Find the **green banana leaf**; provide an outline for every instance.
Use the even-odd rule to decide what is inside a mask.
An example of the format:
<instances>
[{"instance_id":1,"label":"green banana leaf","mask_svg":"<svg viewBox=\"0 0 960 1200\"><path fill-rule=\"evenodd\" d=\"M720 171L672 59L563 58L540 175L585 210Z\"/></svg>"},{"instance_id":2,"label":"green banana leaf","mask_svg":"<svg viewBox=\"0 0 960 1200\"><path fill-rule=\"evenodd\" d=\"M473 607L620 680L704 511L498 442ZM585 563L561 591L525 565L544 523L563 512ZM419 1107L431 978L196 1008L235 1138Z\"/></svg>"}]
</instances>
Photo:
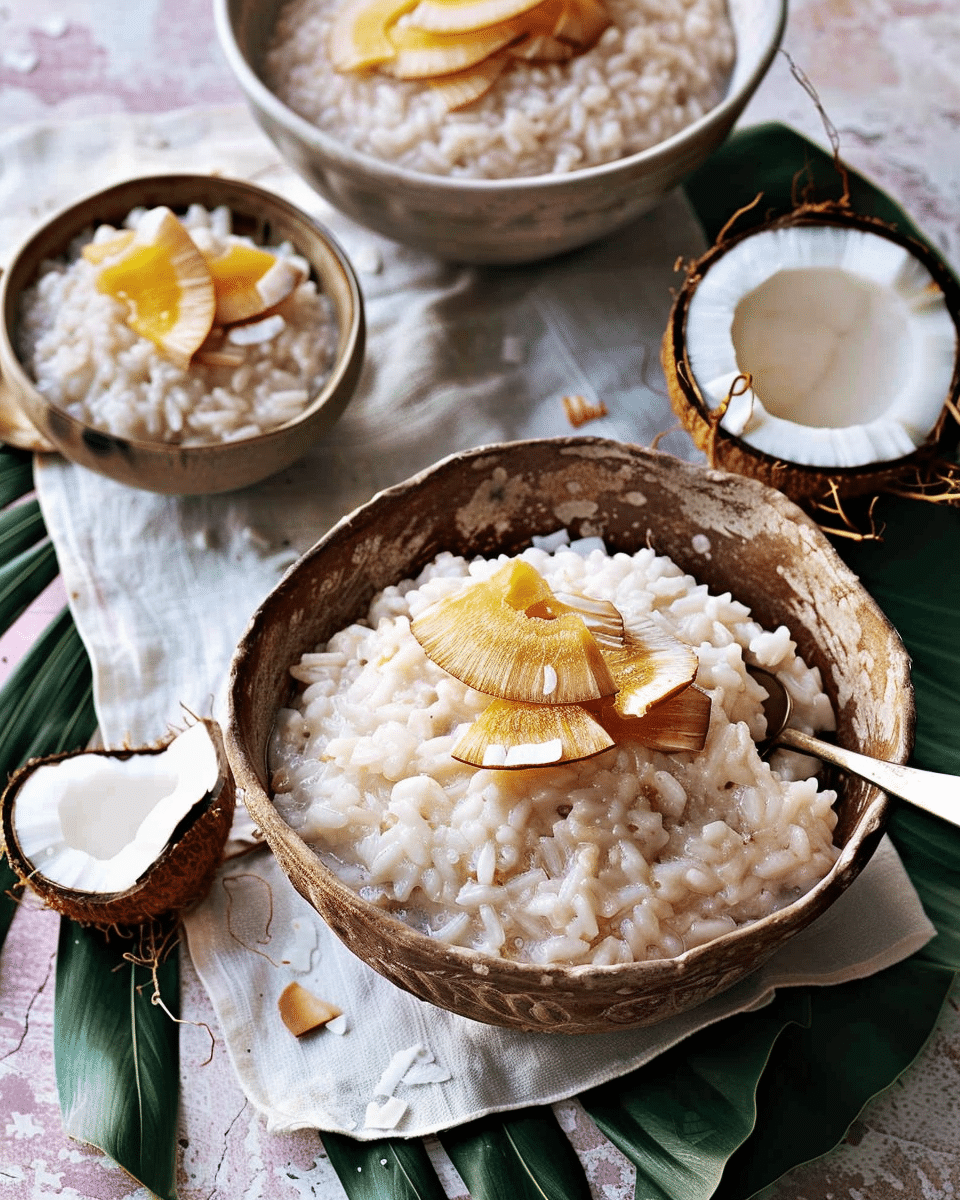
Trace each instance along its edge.
<instances>
[{"instance_id":1,"label":"green banana leaf","mask_svg":"<svg viewBox=\"0 0 960 1200\"><path fill-rule=\"evenodd\" d=\"M161 1200L175 1200L179 1064L178 1049L179 974L175 953L157 968L158 991L169 1013L153 1002L154 980L151 971L124 959L124 950L136 949L132 944L62 919L57 954L54 1024L54 1048L58 1091L64 1128L70 1136L101 1148Z\"/></svg>"},{"instance_id":2,"label":"green banana leaf","mask_svg":"<svg viewBox=\"0 0 960 1200\"><path fill-rule=\"evenodd\" d=\"M422 1142L390 1138L369 1142L361 1142L339 1134L323 1133L322 1140L325 1150L349 1200L446 1200L446 1195Z\"/></svg>"},{"instance_id":3,"label":"green banana leaf","mask_svg":"<svg viewBox=\"0 0 960 1200\"><path fill-rule=\"evenodd\" d=\"M809 989L788 989L760 1012L737 1015L702 1031L635 1072L581 1095L582 1105L598 1127L637 1167L637 1194L649 1200L705 1200L714 1194L730 1155L747 1139L754 1127L757 1113L756 1091L777 1041L791 1025L808 1026L812 1020Z\"/></svg>"},{"instance_id":4,"label":"green banana leaf","mask_svg":"<svg viewBox=\"0 0 960 1200\"><path fill-rule=\"evenodd\" d=\"M440 1133L438 1139L476 1200L590 1200L589 1186L582 1166L551 1110L542 1106L495 1116L488 1116Z\"/></svg>"},{"instance_id":5,"label":"green banana leaf","mask_svg":"<svg viewBox=\"0 0 960 1200\"><path fill-rule=\"evenodd\" d=\"M35 597L56 578L59 570L52 542L46 541L22 551L0 567L0 628L8 629L26 609Z\"/></svg>"},{"instance_id":6,"label":"green banana leaf","mask_svg":"<svg viewBox=\"0 0 960 1200\"><path fill-rule=\"evenodd\" d=\"M757 1088L757 1112L762 1115L750 1137L738 1148L724 1168L716 1200L736 1200L753 1195L792 1168L831 1150L838 1141L838 1120L861 1111L866 1102L889 1085L918 1054L933 1027L954 978L954 971L915 956L864 980L858 980L833 987L807 989L812 1018L806 1025L787 1027L777 1041Z\"/></svg>"},{"instance_id":7,"label":"green banana leaf","mask_svg":"<svg viewBox=\"0 0 960 1200\"><path fill-rule=\"evenodd\" d=\"M34 497L0 512L0 564L5 564L24 550L42 540L46 535L46 531L38 502Z\"/></svg>"},{"instance_id":8,"label":"green banana leaf","mask_svg":"<svg viewBox=\"0 0 960 1200\"><path fill-rule=\"evenodd\" d=\"M3 445L0 449L0 508L5 508L14 501L26 495L33 489L32 457L29 453L8 447Z\"/></svg>"}]
</instances>

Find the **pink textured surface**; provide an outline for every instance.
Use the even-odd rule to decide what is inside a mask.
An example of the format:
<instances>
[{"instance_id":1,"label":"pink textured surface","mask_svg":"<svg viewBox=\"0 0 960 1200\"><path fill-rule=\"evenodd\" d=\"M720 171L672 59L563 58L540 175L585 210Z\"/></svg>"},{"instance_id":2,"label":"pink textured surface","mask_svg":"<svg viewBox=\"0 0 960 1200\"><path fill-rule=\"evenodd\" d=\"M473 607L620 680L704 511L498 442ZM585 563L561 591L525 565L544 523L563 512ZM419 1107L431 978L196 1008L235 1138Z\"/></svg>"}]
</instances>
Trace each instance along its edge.
<instances>
[{"instance_id":1,"label":"pink textured surface","mask_svg":"<svg viewBox=\"0 0 960 1200\"><path fill-rule=\"evenodd\" d=\"M840 134L845 157L888 189L910 211L957 269L960 263L960 15L956 0L794 0L785 45L816 87ZM6 0L0 7L0 131L22 122L122 111L145 112L241 101L216 44L208 0ZM61 1130L52 1059L53 971L58 919L29 906L18 914L0 960L0 1195L16 1200L50 1197L145 1200L147 1194L102 1155L69 1141ZM824 1200L829 1196L876 1200L928 1200L960 1194L960 1009L955 991L929 1046L904 1079L866 1109L844 1145L824 1159L794 1171L771 1191L774 1200ZM343 1195L315 1133L270 1136L239 1090L219 1041L208 1064L209 1036L199 1023L182 1026L179 1192L183 1200L331 1198ZM586 1165L596 1198L626 1200L634 1194L631 1172L624 1159L568 1104L559 1113ZM821 139L821 120L781 57L748 110L747 121L781 120ZM16 632L0 640L0 679L63 601L54 589L23 618ZM197 1023L213 1019L202 990L187 960L183 961L183 1016ZM463 1197L462 1185L435 1146L430 1148L449 1195Z\"/></svg>"}]
</instances>

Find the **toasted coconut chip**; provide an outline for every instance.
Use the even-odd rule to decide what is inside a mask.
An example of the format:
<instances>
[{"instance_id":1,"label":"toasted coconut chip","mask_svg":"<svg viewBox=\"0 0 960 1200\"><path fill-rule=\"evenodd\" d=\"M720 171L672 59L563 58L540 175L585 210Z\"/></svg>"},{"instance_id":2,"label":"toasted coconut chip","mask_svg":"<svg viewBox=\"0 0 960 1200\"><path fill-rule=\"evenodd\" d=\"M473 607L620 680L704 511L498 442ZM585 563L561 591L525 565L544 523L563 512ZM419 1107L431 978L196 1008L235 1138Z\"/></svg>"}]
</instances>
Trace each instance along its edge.
<instances>
[{"instance_id":1,"label":"toasted coconut chip","mask_svg":"<svg viewBox=\"0 0 960 1200\"><path fill-rule=\"evenodd\" d=\"M615 704L617 712L624 717L641 717L652 707L690 685L696 677L699 662L695 650L674 638L650 621L640 625L635 625L625 632L624 646L605 649L604 654L618 688Z\"/></svg>"},{"instance_id":2,"label":"toasted coconut chip","mask_svg":"<svg viewBox=\"0 0 960 1200\"><path fill-rule=\"evenodd\" d=\"M213 367L235 368L242 365L245 360L245 354L241 348L227 344L226 339L226 330L219 326L215 325L199 349L195 353L191 362L198 364Z\"/></svg>"},{"instance_id":3,"label":"toasted coconut chip","mask_svg":"<svg viewBox=\"0 0 960 1200\"><path fill-rule=\"evenodd\" d=\"M410 25L420 30L441 34L468 33L502 23L538 7L545 0L460 0L420 0L410 15Z\"/></svg>"},{"instance_id":4,"label":"toasted coconut chip","mask_svg":"<svg viewBox=\"0 0 960 1200\"><path fill-rule=\"evenodd\" d=\"M278 999L278 1009L285 1026L297 1037L317 1028L321 1027L342 1014L342 1010L330 1004L312 993L294 980L283 991Z\"/></svg>"},{"instance_id":5,"label":"toasted coconut chip","mask_svg":"<svg viewBox=\"0 0 960 1200\"><path fill-rule=\"evenodd\" d=\"M709 726L711 707L711 697L697 685L690 685L674 695L654 705L642 717L623 717L618 711L614 701L600 701L595 711L596 719L616 742L636 741L649 748L664 752L686 751L699 753L704 747Z\"/></svg>"},{"instance_id":6,"label":"toasted coconut chip","mask_svg":"<svg viewBox=\"0 0 960 1200\"><path fill-rule=\"evenodd\" d=\"M453 74L466 70L501 50L520 36L520 31L508 24L449 36L406 27L392 29L389 35L396 49L396 56L381 68L397 79L424 79Z\"/></svg>"},{"instance_id":7,"label":"toasted coconut chip","mask_svg":"<svg viewBox=\"0 0 960 1200\"><path fill-rule=\"evenodd\" d=\"M429 657L450 674L480 692L505 699L536 704L573 704L611 694L618 689L600 648L580 616L566 612L554 620L527 615L525 609L552 595L548 586L530 565L521 560L507 564L488 580L471 584L463 591L436 603L412 621L411 630Z\"/></svg>"},{"instance_id":8,"label":"toasted coconut chip","mask_svg":"<svg viewBox=\"0 0 960 1200\"><path fill-rule=\"evenodd\" d=\"M237 239L220 256L205 258L213 281L216 299L215 322L222 325L248 320L266 313L287 298L305 277L302 269L294 262L257 247L252 247Z\"/></svg>"},{"instance_id":9,"label":"toasted coconut chip","mask_svg":"<svg viewBox=\"0 0 960 1200\"><path fill-rule=\"evenodd\" d=\"M211 329L215 310L214 286L206 262L184 227L168 207L159 207L149 211L142 219L127 247L119 256L108 260L101 268L97 278L98 289L129 305L128 322L137 333L153 342L163 354L184 369Z\"/></svg>"},{"instance_id":10,"label":"toasted coconut chip","mask_svg":"<svg viewBox=\"0 0 960 1200\"><path fill-rule=\"evenodd\" d=\"M570 762L594 756L611 747L615 741L588 711L579 705L552 705L517 703L495 699L467 729L451 752L455 759L473 766L497 769L517 769Z\"/></svg>"},{"instance_id":11,"label":"toasted coconut chip","mask_svg":"<svg viewBox=\"0 0 960 1200\"><path fill-rule=\"evenodd\" d=\"M551 597L530 606L525 610L529 616L556 617L567 611L580 616L591 633L601 646L622 647L625 643L624 621L621 614L612 602L566 592L557 592Z\"/></svg>"},{"instance_id":12,"label":"toasted coconut chip","mask_svg":"<svg viewBox=\"0 0 960 1200\"><path fill-rule=\"evenodd\" d=\"M554 38L570 42L580 50L588 49L593 46L611 22L604 4L599 0L565 0L561 13L552 31Z\"/></svg>"},{"instance_id":13,"label":"toasted coconut chip","mask_svg":"<svg viewBox=\"0 0 960 1200\"><path fill-rule=\"evenodd\" d=\"M396 50L388 35L388 30L395 21L415 6L417 0L347 0L336 11L329 35L328 50L333 67L339 71L355 71L377 66L393 58Z\"/></svg>"},{"instance_id":14,"label":"toasted coconut chip","mask_svg":"<svg viewBox=\"0 0 960 1200\"><path fill-rule=\"evenodd\" d=\"M561 62L569 60L574 55L574 48L569 43L545 34L529 34L518 42L508 47L505 52L510 57L532 62Z\"/></svg>"},{"instance_id":15,"label":"toasted coconut chip","mask_svg":"<svg viewBox=\"0 0 960 1200\"><path fill-rule=\"evenodd\" d=\"M84 259L93 265L100 265L110 258L123 252L131 243L135 235L133 229L127 229L116 232L112 237L99 241L92 241L83 246L81 253Z\"/></svg>"},{"instance_id":16,"label":"toasted coconut chip","mask_svg":"<svg viewBox=\"0 0 960 1200\"><path fill-rule=\"evenodd\" d=\"M478 100L490 90L507 65L507 61L503 54L495 54L463 72L436 78L428 81L430 85L440 97L447 111L452 112L462 109Z\"/></svg>"}]
</instances>

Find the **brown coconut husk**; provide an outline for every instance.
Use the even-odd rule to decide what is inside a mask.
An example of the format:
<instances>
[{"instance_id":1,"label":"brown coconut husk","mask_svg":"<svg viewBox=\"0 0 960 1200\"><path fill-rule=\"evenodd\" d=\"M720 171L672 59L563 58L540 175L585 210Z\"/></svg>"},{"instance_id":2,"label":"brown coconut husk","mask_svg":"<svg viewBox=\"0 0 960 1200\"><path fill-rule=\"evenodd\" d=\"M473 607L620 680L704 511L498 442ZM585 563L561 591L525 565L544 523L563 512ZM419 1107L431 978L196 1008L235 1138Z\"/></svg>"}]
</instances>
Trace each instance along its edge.
<instances>
[{"instance_id":1,"label":"brown coconut husk","mask_svg":"<svg viewBox=\"0 0 960 1200\"><path fill-rule=\"evenodd\" d=\"M24 854L17 839L15 814L17 797L25 782L40 766L51 765L82 754L94 754L124 760L139 754L161 754L173 738L151 747L114 750L99 748L64 753L30 760L12 775L1 799L3 847L17 878L48 906L79 923L127 936L138 927L161 924L204 896L212 884L231 827L235 805L235 786L227 761L219 726L213 721L203 720L216 750L219 771L216 787L202 795L174 832L169 844L136 884L123 892L97 893L66 888L47 878Z\"/></svg>"},{"instance_id":2,"label":"brown coconut husk","mask_svg":"<svg viewBox=\"0 0 960 1200\"><path fill-rule=\"evenodd\" d=\"M950 388L939 418L924 444L910 454L894 460L843 468L812 466L786 461L764 453L720 427L730 396L718 406L703 395L692 373L686 347L686 323L689 304L702 278L715 262L741 241L767 229L804 226L829 226L864 230L903 245L926 267L942 291L960 337L960 285L932 249L879 218L853 211L846 194L839 200L798 203L790 213L755 226L737 236L730 231L746 209L734 214L710 249L687 267L684 281L676 296L660 351L673 411L711 466L754 477L778 489L809 510L828 510L851 499L889 492L937 502L960 503L960 467L950 459L960 441L960 352L956 358ZM750 384L748 379L741 376L730 395Z\"/></svg>"}]
</instances>

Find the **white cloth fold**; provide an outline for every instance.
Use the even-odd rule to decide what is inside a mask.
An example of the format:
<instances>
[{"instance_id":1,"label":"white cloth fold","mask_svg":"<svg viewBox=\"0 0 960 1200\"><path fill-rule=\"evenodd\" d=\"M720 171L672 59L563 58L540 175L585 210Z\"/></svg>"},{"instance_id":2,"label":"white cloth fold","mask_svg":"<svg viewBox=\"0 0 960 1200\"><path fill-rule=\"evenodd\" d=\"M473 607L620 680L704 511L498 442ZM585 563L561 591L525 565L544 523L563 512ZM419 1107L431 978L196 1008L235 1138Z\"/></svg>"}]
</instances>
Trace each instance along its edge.
<instances>
[{"instance_id":1,"label":"white cloth fold","mask_svg":"<svg viewBox=\"0 0 960 1200\"><path fill-rule=\"evenodd\" d=\"M172 498L129 489L52 457L37 466L38 490L77 625L93 663L98 717L105 743L149 743L193 714L223 716L223 689L232 652L251 613L295 557L356 504L456 449L493 441L571 432L563 397L578 395L608 411L588 432L645 444L674 425L657 359L676 278L673 264L701 250L702 234L679 192L630 228L600 245L530 268L476 269L445 265L368 233L337 214L286 169L243 109L103 119L10 131L0 139L0 254L6 255L39 216L101 185L141 172L198 169L257 179L313 211L332 228L358 269L368 316L368 359L356 396L338 425L299 464L260 485L228 496ZM911 953L933 934L893 848L887 843L848 895L755 976L695 1012L645 1031L575 1038L517 1034L462 1020L406 996L354 959L290 887L266 851L228 864L207 899L186 917L190 952L210 996L243 1089L274 1130L316 1126L373 1138L383 1131L364 1124L378 1080L394 1053L420 1046L449 1080L398 1084L399 1135L422 1134L490 1111L559 1099L631 1069L705 1024L764 1002L780 984L835 982L868 974ZM276 996L293 977L345 1010L349 1032L294 1039L277 1018ZM692 457L686 437L671 431L660 447Z\"/></svg>"}]
</instances>

